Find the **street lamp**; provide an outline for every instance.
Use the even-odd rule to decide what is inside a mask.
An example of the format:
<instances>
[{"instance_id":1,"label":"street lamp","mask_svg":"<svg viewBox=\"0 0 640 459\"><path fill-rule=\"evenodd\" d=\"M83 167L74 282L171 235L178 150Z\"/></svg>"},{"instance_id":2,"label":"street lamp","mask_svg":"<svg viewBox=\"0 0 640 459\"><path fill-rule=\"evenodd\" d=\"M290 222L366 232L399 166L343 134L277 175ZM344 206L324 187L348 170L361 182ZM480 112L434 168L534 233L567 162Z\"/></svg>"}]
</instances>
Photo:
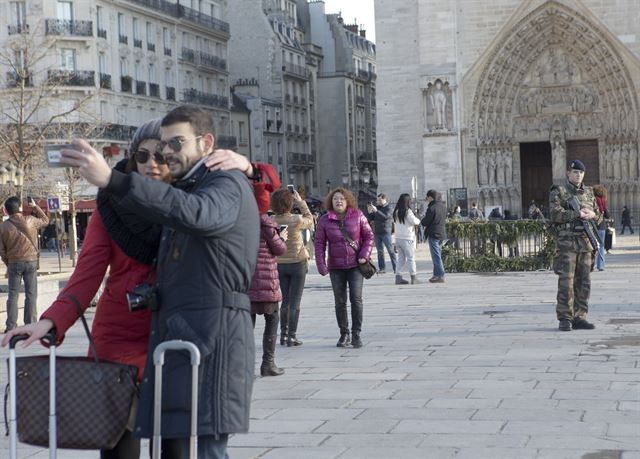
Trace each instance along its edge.
<instances>
[{"instance_id":1,"label":"street lamp","mask_svg":"<svg viewBox=\"0 0 640 459\"><path fill-rule=\"evenodd\" d=\"M326 180L327 192L328 193L330 193L331 189L331 181L332 180L328 179Z\"/></svg>"},{"instance_id":2,"label":"street lamp","mask_svg":"<svg viewBox=\"0 0 640 459\"><path fill-rule=\"evenodd\" d=\"M365 167L361 175L362 176L362 180L365 186L367 189L370 182L371 176L371 174L368 168L366 167Z\"/></svg>"},{"instance_id":3,"label":"street lamp","mask_svg":"<svg viewBox=\"0 0 640 459\"><path fill-rule=\"evenodd\" d=\"M345 170L341 173L341 178L343 187L347 187L349 183L349 172Z\"/></svg>"}]
</instances>

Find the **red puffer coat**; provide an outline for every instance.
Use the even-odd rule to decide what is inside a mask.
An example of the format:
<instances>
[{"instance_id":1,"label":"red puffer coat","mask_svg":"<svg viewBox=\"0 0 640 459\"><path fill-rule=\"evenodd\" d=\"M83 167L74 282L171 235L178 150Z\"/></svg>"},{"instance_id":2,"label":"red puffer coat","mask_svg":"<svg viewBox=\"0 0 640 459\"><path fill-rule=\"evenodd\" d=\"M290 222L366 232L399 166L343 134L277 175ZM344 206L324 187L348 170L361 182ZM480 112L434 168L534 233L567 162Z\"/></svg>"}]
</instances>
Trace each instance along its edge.
<instances>
[{"instance_id":1,"label":"red puffer coat","mask_svg":"<svg viewBox=\"0 0 640 459\"><path fill-rule=\"evenodd\" d=\"M256 267L250 288L247 293L252 303L255 302L279 302L282 298L280 288L276 257L285 253L287 247L285 242L280 237L277 228L277 223L272 218L265 214L260 217L261 228L260 237L260 243Z\"/></svg>"},{"instance_id":2,"label":"red puffer coat","mask_svg":"<svg viewBox=\"0 0 640 459\"><path fill-rule=\"evenodd\" d=\"M369 259L373 245L373 233L368 221L362 212L358 209L348 208L344 220L345 229L358 247L358 254L353 250L344 237L338 224L338 218L335 212L331 211L320 218L315 235L315 256L318 272L322 275L327 275L330 269L348 269L358 266L358 258ZM328 264L326 260L326 252L328 244Z\"/></svg>"}]
</instances>

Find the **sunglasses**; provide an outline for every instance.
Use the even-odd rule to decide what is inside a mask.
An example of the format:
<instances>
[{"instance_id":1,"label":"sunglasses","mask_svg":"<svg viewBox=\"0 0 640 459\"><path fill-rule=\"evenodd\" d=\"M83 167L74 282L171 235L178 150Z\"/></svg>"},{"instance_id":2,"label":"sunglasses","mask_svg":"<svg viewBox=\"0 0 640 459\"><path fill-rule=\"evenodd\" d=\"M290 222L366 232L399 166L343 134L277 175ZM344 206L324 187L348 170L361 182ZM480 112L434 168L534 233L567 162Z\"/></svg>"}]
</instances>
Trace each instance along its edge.
<instances>
[{"instance_id":1,"label":"sunglasses","mask_svg":"<svg viewBox=\"0 0 640 459\"><path fill-rule=\"evenodd\" d=\"M151 152L146 150L139 150L135 152L134 157L137 162L141 164L145 164L151 156ZM153 157L155 161L158 165L162 165L166 164L166 160L164 156L158 151L153 152Z\"/></svg>"},{"instance_id":2,"label":"sunglasses","mask_svg":"<svg viewBox=\"0 0 640 459\"><path fill-rule=\"evenodd\" d=\"M157 152L162 153L168 145L172 152L177 153L181 151L183 144L191 140L196 140L201 138L204 136L198 136L191 139L180 137L174 137L166 141L160 141L157 147Z\"/></svg>"}]
</instances>

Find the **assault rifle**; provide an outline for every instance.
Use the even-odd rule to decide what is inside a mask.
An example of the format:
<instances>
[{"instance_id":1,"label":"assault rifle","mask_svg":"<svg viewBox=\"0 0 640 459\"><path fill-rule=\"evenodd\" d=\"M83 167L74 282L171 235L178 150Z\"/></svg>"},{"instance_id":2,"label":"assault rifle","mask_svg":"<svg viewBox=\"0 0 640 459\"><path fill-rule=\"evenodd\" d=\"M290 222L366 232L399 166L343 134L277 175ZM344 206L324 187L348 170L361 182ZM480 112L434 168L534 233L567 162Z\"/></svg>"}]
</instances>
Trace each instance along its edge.
<instances>
[{"instance_id":1,"label":"assault rifle","mask_svg":"<svg viewBox=\"0 0 640 459\"><path fill-rule=\"evenodd\" d=\"M582 220L583 230L584 234L589 241L593 249L594 257L601 257L600 248L603 242L600 239L597 230L597 226L593 220ZM580 203L577 197L574 196L567 201L567 202L571 209L579 213L581 209Z\"/></svg>"}]
</instances>

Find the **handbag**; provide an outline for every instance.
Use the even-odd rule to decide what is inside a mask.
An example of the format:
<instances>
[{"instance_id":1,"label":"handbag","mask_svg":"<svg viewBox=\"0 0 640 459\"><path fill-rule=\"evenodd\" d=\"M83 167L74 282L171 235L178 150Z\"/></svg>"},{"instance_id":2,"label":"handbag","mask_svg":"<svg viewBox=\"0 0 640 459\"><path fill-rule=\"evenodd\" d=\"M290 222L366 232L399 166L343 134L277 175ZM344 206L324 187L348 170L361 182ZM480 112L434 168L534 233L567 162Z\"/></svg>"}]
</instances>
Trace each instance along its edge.
<instances>
[{"instance_id":1,"label":"handbag","mask_svg":"<svg viewBox=\"0 0 640 459\"><path fill-rule=\"evenodd\" d=\"M99 359L85 317L76 298L68 295L77 308L90 344L93 357L57 357L55 366L57 435L57 447L72 449L112 449L118 442L126 429L132 404L137 390L136 379L138 367ZM20 442L43 447L49 447L49 356L20 357L16 359L17 432Z\"/></svg>"},{"instance_id":2,"label":"handbag","mask_svg":"<svg viewBox=\"0 0 640 459\"><path fill-rule=\"evenodd\" d=\"M366 259L364 263L358 262L358 267L361 273L365 279L370 279L373 275L377 273L377 269L370 259ZM348 244L352 248L358 257L358 252L357 247L355 243L349 235L346 230L342 221L337 221L340 230Z\"/></svg>"}]
</instances>

